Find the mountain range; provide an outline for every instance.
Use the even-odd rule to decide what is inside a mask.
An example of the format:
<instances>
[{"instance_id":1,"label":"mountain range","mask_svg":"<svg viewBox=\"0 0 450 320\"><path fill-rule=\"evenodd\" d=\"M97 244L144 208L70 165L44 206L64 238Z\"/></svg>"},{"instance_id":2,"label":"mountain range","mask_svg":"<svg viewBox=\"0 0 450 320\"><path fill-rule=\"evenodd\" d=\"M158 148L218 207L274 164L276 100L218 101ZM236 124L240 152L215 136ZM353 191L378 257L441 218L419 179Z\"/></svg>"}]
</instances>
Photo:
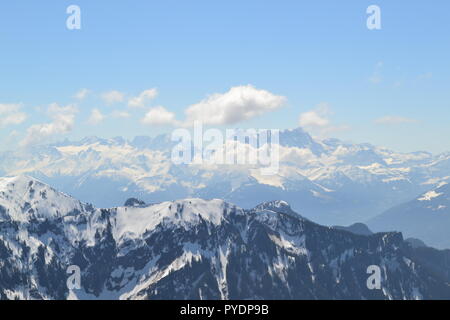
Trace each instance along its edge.
<instances>
[{"instance_id":1,"label":"mountain range","mask_svg":"<svg viewBox=\"0 0 450 320\"><path fill-rule=\"evenodd\" d=\"M428 245L439 248L450 248L450 185L446 183L442 183L435 188L417 197L413 200L399 205L392 208L380 215L370 220L368 223L374 230L401 230L406 236L418 238L423 241Z\"/></svg>"},{"instance_id":2,"label":"mountain range","mask_svg":"<svg viewBox=\"0 0 450 320\"><path fill-rule=\"evenodd\" d=\"M450 176L450 153L434 156L426 152L400 153L367 144L349 144L336 139L315 139L300 128L280 132L280 169L276 175L263 176L255 165L180 165L172 163L171 154L174 143L169 134L155 137L137 137L132 140L122 138L104 139L92 137L75 142L69 141L35 147L27 150L20 149L0 154L0 176L12 176L26 174L39 179L77 198L100 207L121 206L123 199L137 197L148 203L188 198L221 199L249 209L264 201L282 199L289 202L294 210L317 222L328 225L343 225L366 221L395 206L408 201L448 180Z\"/></svg>"},{"instance_id":3,"label":"mountain range","mask_svg":"<svg viewBox=\"0 0 450 320\"><path fill-rule=\"evenodd\" d=\"M401 153L368 144L353 144L334 139L319 140L299 128L280 132L280 166L277 174L269 176L261 175L258 165L239 165L175 164L170 157L176 142L168 134L155 137L139 137L129 140L120 137L109 139L89 137L79 141L66 141L0 153L0 176L30 175L84 202L105 208L119 206L128 198L138 198L148 203L190 198L221 199L249 210L262 202L281 199L290 203L293 209L312 221L325 225L348 225L359 222L366 223L375 230L403 231L408 237L418 238L437 248L450 248L448 233L450 227L448 206L443 203L438 211L426 208L430 201L418 201L422 197L450 180L450 153L435 155L425 152ZM421 217L412 218L403 208L411 206L411 201L416 204L414 212ZM394 214L394 210L401 210L404 214Z\"/></svg>"},{"instance_id":4,"label":"mountain range","mask_svg":"<svg viewBox=\"0 0 450 320\"><path fill-rule=\"evenodd\" d=\"M0 179L0 299L450 299L450 251L424 247L416 248L404 241L401 233L391 232L362 235L344 230L319 225L299 215L284 201L269 201L247 210L218 199L209 200L189 199L148 204L136 199L129 199L125 205L108 209L100 209L77 200L33 178L24 175ZM80 288L70 288L66 285L69 266L77 266L81 271ZM371 289L367 286L369 266L377 266L380 271L380 288Z\"/></svg>"}]
</instances>

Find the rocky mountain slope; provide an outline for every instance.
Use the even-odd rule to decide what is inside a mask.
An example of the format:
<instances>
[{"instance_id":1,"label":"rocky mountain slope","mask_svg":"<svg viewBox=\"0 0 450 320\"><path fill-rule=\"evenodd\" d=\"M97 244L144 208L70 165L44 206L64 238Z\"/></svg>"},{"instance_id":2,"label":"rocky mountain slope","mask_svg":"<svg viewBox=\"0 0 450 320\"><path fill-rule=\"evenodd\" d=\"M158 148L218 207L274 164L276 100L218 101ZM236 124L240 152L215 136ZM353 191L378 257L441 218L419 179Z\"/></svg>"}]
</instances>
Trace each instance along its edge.
<instances>
[{"instance_id":1,"label":"rocky mountain slope","mask_svg":"<svg viewBox=\"0 0 450 320\"><path fill-rule=\"evenodd\" d=\"M147 205L135 200L128 201L127 206L108 209L97 209L56 191L47 185L26 176L0 179L0 298L7 299L260 299L450 299L447 252L435 250L431 253L433 260L424 259L423 255L404 242L401 233L381 233L365 236L318 225L298 215L283 201L273 201L262 204L248 211L220 200L191 199ZM381 269L381 289L369 290L366 284L369 276L366 269L374 264ZM81 271L81 288L69 290L66 284L68 267L77 265Z\"/></svg>"}]
</instances>

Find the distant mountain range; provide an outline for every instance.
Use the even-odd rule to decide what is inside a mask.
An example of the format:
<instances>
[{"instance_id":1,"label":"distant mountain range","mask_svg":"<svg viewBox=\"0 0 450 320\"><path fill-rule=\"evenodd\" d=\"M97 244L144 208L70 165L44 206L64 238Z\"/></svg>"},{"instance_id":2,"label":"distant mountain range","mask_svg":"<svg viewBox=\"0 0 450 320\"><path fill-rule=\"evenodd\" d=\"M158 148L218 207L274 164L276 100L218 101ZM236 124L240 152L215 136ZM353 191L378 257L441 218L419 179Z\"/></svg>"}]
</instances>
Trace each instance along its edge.
<instances>
[{"instance_id":1,"label":"distant mountain range","mask_svg":"<svg viewBox=\"0 0 450 320\"><path fill-rule=\"evenodd\" d=\"M435 188L425 193L413 200L394 207L373 219L368 224L375 230L401 230L406 236L418 238L431 246L439 248L450 248L450 185L446 183L442 183Z\"/></svg>"},{"instance_id":2,"label":"distant mountain range","mask_svg":"<svg viewBox=\"0 0 450 320\"><path fill-rule=\"evenodd\" d=\"M294 210L313 220L326 225L346 225L358 222L364 222L397 205L406 202L448 180L450 175L450 153L434 156L426 152L400 153L366 144L349 144L336 139L317 140L300 128L280 132L280 169L278 174L273 176L262 176L256 166L230 165L176 165L171 160L171 151L176 142L171 141L169 134L156 137L137 137L130 141L122 138L106 139L92 137L76 142L66 141L25 150L17 150L0 154L0 175L11 176L26 174L39 179L77 198L100 207L111 207L120 205L124 199L133 197L141 199L148 203L188 198L223 199L248 209L268 200L282 199L289 202Z\"/></svg>"},{"instance_id":3,"label":"distant mountain range","mask_svg":"<svg viewBox=\"0 0 450 320\"><path fill-rule=\"evenodd\" d=\"M441 251L425 247L415 248L403 240L401 233L392 232L364 235L319 225L299 215L284 201L269 201L247 210L217 199L212 200L188 199L147 205L138 199L129 199L124 206L107 209L99 209L79 201L33 178L26 176L0 178L0 299L450 299L450 251ZM80 289L66 287L68 266L77 266L81 271ZM367 285L369 266L377 266L381 272L381 288L370 290Z\"/></svg>"},{"instance_id":4,"label":"distant mountain range","mask_svg":"<svg viewBox=\"0 0 450 320\"><path fill-rule=\"evenodd\" d=\"M361 223L356 223L346 227L342 226L334 226L335 229L337 229L346 231L359 235L369 236L374 234L373 233L365 224Z\"/></svg>"}]
</instances>

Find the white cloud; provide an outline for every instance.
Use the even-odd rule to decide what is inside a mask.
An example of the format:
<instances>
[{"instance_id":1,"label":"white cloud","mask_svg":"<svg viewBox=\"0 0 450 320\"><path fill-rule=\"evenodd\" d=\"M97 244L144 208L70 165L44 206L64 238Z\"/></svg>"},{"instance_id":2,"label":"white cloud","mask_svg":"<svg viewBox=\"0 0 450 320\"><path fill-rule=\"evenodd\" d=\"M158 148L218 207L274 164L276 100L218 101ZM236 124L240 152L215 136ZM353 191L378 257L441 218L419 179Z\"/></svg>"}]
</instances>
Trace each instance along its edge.
<instances>
[{"instance_id":1,"label":"white cloud","mask_svg":"<svg viewBox=\"0 0 450 320\"><path fill-rule=\"evenodd\" d=\"M81 100L85 99L90 92L91 91L85 88L83 88L74 95L74 98L78 99L76 100Z\"/></svg>"},{"instance_id":2,"label":"white cloud","mask_svg":"<svg viewBox=\"0 0 450 320\"><path fill-rule=\"evenodd\" d=\"M26 120L27 116L25 112L21 112L22 104L0 104L0 128L5 127L9 125L17 125L22 123Z\"/></svg>"},{"instance_id":3,"label":"white cloud","mask_svg":"<svg viewBox=\"0 0 450 320\"><path fill-rule=\"evenodd\" d=\"M377 124L384 125L391 125L406 124L417 123L418 121L414 119L404 117L394 116L386 116L375 120L374 122Z\"/></svg>"},{"instance_id":4,"label":"white cloud","mask_svg":"<svg viewBox=\"0 0 450 320\"><path fill-rule=\"evenodd\" d=\"M321 106L316 109L300 114L300 116L298 120L298 122L300 126L305 128L316 127L322 128L327 126L330 124L330 120L327 119L329 112L328 107L324 105Z\"/></svg>"},{"instance_id":5,"label":"white cloud","mask_svg":"<svg viewBox=\"0 0 450 320\"><path fill-rule=\"evenodd\" d=\"M303 128L315 135L322 137L328 136L329 134L334 133L341 131L349 130L349 127L344 125L338 126L333 125L330 119L330 117L332 114L330 107L327 103L321 103L314 109L304 113L300 114L299 119L299 125Z\"/></svg>"},{"instance_id":6,"label":"white cloud","mask_svg":"<svg viewBox=\"0 0 450 320\"><path fill-rule=\"evenodd\" d=\"M101 95L102 100L107 104L110 105L117 103L123 102L125 97L124 93L117 91L113 90L113 91L106 92Z\"/></svg>"},{"instance_id":7,"label":"white cloud","mask_svg":"<svg viewBox=\"0 0 450 320\"><path fill-rule=\"evenodd\" d=\"M174 113L169 111L163 107L159 106L157 107L152 108L146 113L145 117L141 120L142 123L150 125L162 126L166 125L170 125L174 126L179 125L179 122L175 119L175 115Z\"/></svg>"},{"instance_id":8,"label":"white cloud","mask_svg":"<svg viewBox=\"0 0 450 320\"><path fill-rule=\"evenodd\" d=\"M129 108L130 107L139 108L145 107L146 103L154 99L158 94L157 88L153 88L143 91L139 96L131 98L128 103Z\"/></svg>"},{"instance_id":9,"label":"white cloud","mask_svg":"<svg viewBox=\"0 0 450 320\"><path fill-rule=\"evenodd\" d=\"M103 115L99 109L93 109L91 112L91 114L87 122L92 125L96 125L102 122L105 118L105 116Z\"/></svg>"},{"instance_id":10,"label":"white cloud","mask_svg":"<svg viewBox=\"0 0 450 320\"><path fill-rule=\"evenodd\" d=\"M217 93L210 96L196 104L190 106L186 109L185 113L187 117L186 125L192 125L194 121L201 121L205 124L217 125L232 124L251 119L268 112L273 111L283 106L286 101L285 97L275 95L268 91L257 89L250 85L245 86L239 86L231 88L228 92L221 94Z\"/></svg>"},{"instance_id":11,"label":"white cloud","mask_svg":"<svg viewBox=\"0 0 450 320\"><path fill-rule=\"evenodd\" d=\"M316 156L313 154L311 150L306 148L286 147L280 147L280 161L287 163L294 163L297 165L310 163L316 160Z\"/></svg>"},{"instance_id":12,"label":"white cloud","mask_svg":"<svg viewBox=\"0 0 450 320\"><path fill-rule=\"evenodd\" d=\"M48 115L52 120L52 122L41 124L35 124L28 128L25 138L19 143L23 146L28 146L33 144L37 144L45 141L55 135L65 134L70 132L73 128L76 113L78 112L77 108L72 105L61 107L55 103L49 106L47 110Z\"/></svg>"}]
</instances>

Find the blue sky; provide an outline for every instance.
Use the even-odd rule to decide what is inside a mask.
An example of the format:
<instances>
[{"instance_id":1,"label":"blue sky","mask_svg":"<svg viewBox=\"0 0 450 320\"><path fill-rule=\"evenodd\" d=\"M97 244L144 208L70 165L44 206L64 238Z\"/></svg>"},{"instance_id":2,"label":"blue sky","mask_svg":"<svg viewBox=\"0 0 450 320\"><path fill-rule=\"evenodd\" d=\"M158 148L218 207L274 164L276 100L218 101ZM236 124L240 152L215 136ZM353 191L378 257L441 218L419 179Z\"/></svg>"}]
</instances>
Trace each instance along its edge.
<instances>
[{"instance_id":1,"label":"blue sky","mask_svg":"<svg viewBox=\"0 0 450 320\"><path fill-rule=\"evenodd\" d=\"M50 112L56 111L62 117L73 114L73 118L62 119L70 124L43 138L49 140L67 137L75 139L90 135L106 137L121 136L151 135L172 130L171 126L142 121L146 114L155 106L163 106L166 113L181 122L189 106L198 104L212 94L226 95L230 89L251 85L258 96L262 91L286 99L274 108L263 108L254 116L245 117L242 122L225 123L234 127L293 128L298 126L300 115L315 135L336 137L355 142L368 142L402 151L426 150L437 153L450 150L450 40L450 2L445 0L425 1L350 0L346 1L319 0L313 1L102 1L98 0L48 1L17 1L0 3L0 115L6 120L6 110L27 115L22 121L0 123L0 136L3 146L14 146L30 135L37 137L44 125L61 119ZM67 30L66 25L66 8L73 3L81 8L81 30ZM381 8L382 30L367 30L367 6L374 4ZM129 100L154 87L158 94L143 100L141 108L129 108ZM116 91L124 96L115 103L107 104L105 93ZM90 90L82 100L73 96L84 88ZM88 121L95 108L102 116L96 121ZM322 122L307 121L318 117ZM53 103L59 107L49 107Z\"/></svg>"}]
</instances>

